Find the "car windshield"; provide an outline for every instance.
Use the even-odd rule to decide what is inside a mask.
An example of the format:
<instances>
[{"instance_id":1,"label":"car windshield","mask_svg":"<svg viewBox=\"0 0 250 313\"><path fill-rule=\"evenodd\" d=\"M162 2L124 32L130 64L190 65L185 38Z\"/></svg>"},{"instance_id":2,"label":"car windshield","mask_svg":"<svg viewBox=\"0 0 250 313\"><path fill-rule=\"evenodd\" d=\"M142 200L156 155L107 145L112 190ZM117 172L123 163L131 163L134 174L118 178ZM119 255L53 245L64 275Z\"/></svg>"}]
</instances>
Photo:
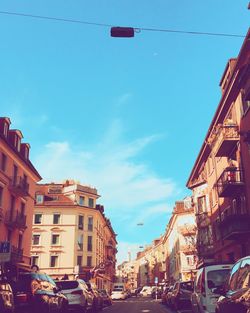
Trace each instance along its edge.
<instances>
[{"instance_id":1,"label":"car windshield","mask_svg":"<svg viewBox=\"0 0 250 313\"><path fill-rule=\"evenodd\" d=\"M78 283L77 281L72 281L68 280L70 281L57 281L56 284L57 286L62 288L62 290L73 289L77 288L79 284Z\"/></svg>"},{"instance_id":2,"label":"car windshield","mask_svg":"<svg viewBox=\"0 0 250 313\"><path fill-rule=\"evenodd\" d=\"M209 271L207 275L207 280L208 288L210 289L215 288L221 286L225 283L227 276L229 275L230 269L223 269L219 270Z\"/></svg>"}]
</instances>

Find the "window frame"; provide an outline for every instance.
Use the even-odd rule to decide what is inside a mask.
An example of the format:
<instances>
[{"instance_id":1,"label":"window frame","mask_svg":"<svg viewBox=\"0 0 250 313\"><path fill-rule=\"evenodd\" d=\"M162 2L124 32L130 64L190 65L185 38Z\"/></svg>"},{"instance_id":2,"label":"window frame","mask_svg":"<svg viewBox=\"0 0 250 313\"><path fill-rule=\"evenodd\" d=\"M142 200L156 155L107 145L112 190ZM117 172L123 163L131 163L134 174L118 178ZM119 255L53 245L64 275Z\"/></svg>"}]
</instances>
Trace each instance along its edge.
<instances>
[{"instance_id":1,"label":"window frame","mask_svg":"<svg viewBox=\"0 0 250 313\"><path fill-rule=\"evenodd\" d=\"M59 260L59 256L54 254L53 254L51 255L50 256L50 266L51 268L55 268L58 267ZM55 265L52 265L52 261L53 259L53 264Z\"/></svg>"},{"instance_id":2,"label":"window frame","mask_svg":"<svg viewBox=\"0 0 250 313\"><path fill-rule=\"evenodd\" d=\"M43 214L41 213L35 213L34 216L34 223L35 225L39 225L42 224L42 220ZM36 216L37 216L40 215L40 222L36 222Z\"/></svg>"},{"instance_id":3,"label":"window frame","mask_svg":"<svg viewBox=\"0 0 250 313\"><path fill-rule=\"evenodd\" d=\"M41 245L41 234L35 233L33 234L32 235L32 244L33 246L37 246ZM34 238L37 237L38 237L38 243L34 243Z\"/></svg>"},{"instance_id":4,"label":"window frame","mask_svg":"<svg viewBox=\"0 0 250 313\"><path fill-rule=\"evenodd\" d=\"M59 213L53 213L53 224L55 225L59 225L61 221L61 214ZM55 216L59 216L58 221L56 224L55 220Z\"/></svg>"}]
</instances>

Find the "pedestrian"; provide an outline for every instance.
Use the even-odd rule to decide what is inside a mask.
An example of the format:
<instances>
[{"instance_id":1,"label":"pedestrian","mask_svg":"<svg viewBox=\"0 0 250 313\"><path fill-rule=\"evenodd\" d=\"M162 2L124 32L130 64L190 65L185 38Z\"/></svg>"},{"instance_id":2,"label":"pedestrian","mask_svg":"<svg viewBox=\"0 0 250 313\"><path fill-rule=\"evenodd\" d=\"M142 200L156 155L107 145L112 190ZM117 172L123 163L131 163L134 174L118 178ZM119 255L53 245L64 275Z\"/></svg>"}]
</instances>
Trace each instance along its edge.
<instances>
[{"instance_id":1,"label":"pedestrian","mask_svg":"<svg viewBox=\"0 0 250 313\"><path fill-rule=\"evenodd\" d=\"M69 278L67 274L65 273L63 277L62 276L62 280L68 280Z\"/></svg>"}]
</instances>

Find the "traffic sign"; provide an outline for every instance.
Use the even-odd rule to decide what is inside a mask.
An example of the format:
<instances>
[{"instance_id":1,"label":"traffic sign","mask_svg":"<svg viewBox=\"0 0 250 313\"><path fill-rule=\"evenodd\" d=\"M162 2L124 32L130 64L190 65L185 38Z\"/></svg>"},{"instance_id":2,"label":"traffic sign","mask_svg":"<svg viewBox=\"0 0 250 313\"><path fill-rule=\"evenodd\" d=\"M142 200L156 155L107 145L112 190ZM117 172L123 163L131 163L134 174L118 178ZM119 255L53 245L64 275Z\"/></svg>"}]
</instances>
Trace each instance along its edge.
<instances>
[{"instance_id":1,"label":"traffic sign","mask_svg":"<svg viewBox=\"0 0 250 313\"><path fill-rule=\"evenodd\" d=\"M0 242L0 263L9 262L11 257L10 250L10 242L6 241L2 242Z\"/></svg>"}]
</instances>

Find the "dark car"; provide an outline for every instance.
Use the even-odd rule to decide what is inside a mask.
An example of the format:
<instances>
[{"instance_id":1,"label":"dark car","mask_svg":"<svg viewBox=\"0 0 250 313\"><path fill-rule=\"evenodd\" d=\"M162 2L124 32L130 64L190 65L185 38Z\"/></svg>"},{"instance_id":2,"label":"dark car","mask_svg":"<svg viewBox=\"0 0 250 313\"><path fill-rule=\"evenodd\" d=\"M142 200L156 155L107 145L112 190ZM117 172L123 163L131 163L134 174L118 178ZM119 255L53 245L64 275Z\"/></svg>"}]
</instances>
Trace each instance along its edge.
<instances>
[{"instance_id":1,"label":"dark car","mask_svg":"<svg viewBox=\"0 0 250 313\"><path fill-rule=\"evenodd\" d=\"M183 282L176 282L173 289L171 296L171 301L170 299L171 306L175 308L175 310L178 310L185 307L186 308L191 308L191 295L193 291L193 281L187 281Z\"/></svg>"},{"instance_id":2,"label":"dark car","mask_svg":"<svg viewBox=\"0 0 250 313\"><path fill-rule=\"evenodd\" d=\"M233 266L225 286L217 287L214 291L219 294L221 294L217 302L216 309L216 313L250 313L250 255L237 261L234 266Z\"/></svg>"},{"instance_id":3,"label":"dark car","mask_svg":"<svg viewBox=\"0 0 250 313\"><path fill-rule=\"evenodd\" d=\"M108 292L106 291L108 290L102 289L100 290L98 290L101 295L101 296L103 300L103 306L108 306L112 305L112 300Z\"/></svg>"},{"instance_id":4,"label":"dark car","mask_svg":"<svg viewBox=\"0 0 250 313\"><path fill-rule=\"evenodd\" d=\"M3 313L12 313L14 310L14 298L11 286L4 280L0 280L0 312Z\"/></svg>"},{"instance_id":5,"label":"dark car","mask_svg":"<svg viewBox=\"0 0 250 313\"><path fill-rule=\"evenodd\" d=\"M102 297L97 288L95 284L88 282L86 282L86 283L88 287L88 291L91 292L94 297L92 311L96 312L103 309L103 301Z\"/></svg>"},{"instance_id":6,"label":"dark car","mask_svg":"<svg viewBox=\"0 0 250 313\"><path fill-rule=\"evenodd\" d=\"M62 294L56 285L52 278L45 274L41 273L29 272L31 273L25 273L19 274L18 279L14 287L14 296L15 310L18 312L22 311L26 313L35 312L43 313L48 312L58 312L62 313L67 311L68 305L68 301L66 297Z\"/></svg>"},{"instance_id":7,"label":"dark car","mask_svg":"<svg viewBox=\"0 0 250 313\"><path fill-rule=\"evenodd\" d=\"M151 294L151 297L154 299L161 299L162 292L162 288L160 287L155 287L157 286L153 287Z\"/></svg>"}]
</instances>

